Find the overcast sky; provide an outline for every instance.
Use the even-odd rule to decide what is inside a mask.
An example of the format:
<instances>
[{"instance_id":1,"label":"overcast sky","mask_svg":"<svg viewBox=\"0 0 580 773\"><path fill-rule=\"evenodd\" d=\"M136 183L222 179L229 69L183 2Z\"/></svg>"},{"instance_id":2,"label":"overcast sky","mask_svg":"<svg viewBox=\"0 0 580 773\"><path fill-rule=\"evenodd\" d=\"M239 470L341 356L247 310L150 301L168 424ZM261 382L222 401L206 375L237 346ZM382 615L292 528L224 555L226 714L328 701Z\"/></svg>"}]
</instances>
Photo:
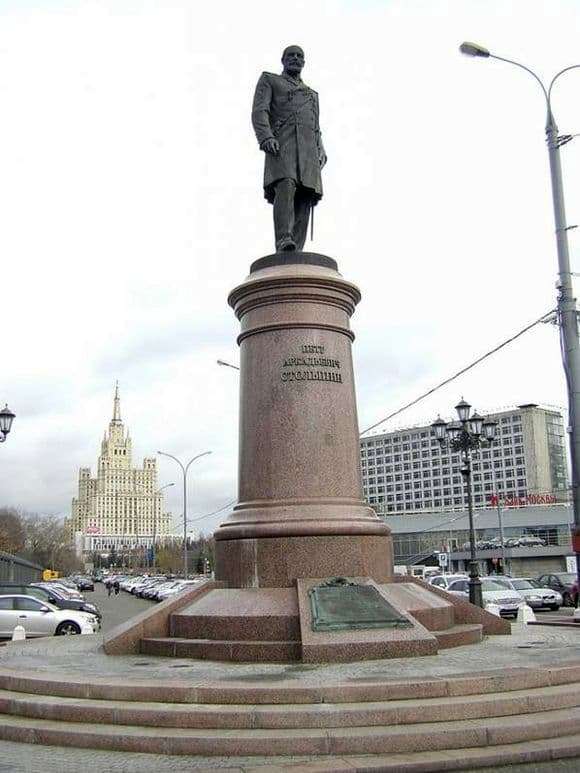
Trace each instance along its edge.
<instances>
[{"instance_id":1,"label":"overcast sky","mask_svg":"<svg viewBox=\"0 0 580 773\"><path fill-rule=\"evenodd\" d=\"M457 48L463 39L478 41L496 53L528 64L544 78L579 60L580 4L575 0L251 0L196 3L191 0L0 0L0 229L2 334L0 348L0 396L17 414L10 437L0 449L0 505L68 515L80 465L95 468L101 436L111 416L114 381L120 381L123 417L133 436L135 460L163 449L186 459L206 449L214 452L191 468L190 517L215 510L236 497L238 373L216 365L217 357L237 363L237 323L225 300L230 289L244 278L253 259L272 252L271 210L261 189L263 159L251 130L249 108L260 71L279 71L282 48L295 42L306 49L305 81L320 93L322 131L329 160L324 173L324 199L316 209L315 240L306 248L336 257L343 275L359 285L364 296L353 321L361 429L401 406L554 306L557 264L544 133L545 109L539 87L527 73L496 61L462 57ZM389 424L385 430L449 414L462 394L482 412L524 402L566 405L556 327L541 324L514 344ZM580 71L566 74L554 90L554 111L562 133L580 132ZM562 149L569 223L580 223L580 139ZM570 233L572 270L580 272L580 230ZM176 466L160 461L160 484L179 480ZM180 487L174 486L166 499L175 514L180 510ZM201 521L211 531L221 517Z\"/></svg>"}]
</instances>

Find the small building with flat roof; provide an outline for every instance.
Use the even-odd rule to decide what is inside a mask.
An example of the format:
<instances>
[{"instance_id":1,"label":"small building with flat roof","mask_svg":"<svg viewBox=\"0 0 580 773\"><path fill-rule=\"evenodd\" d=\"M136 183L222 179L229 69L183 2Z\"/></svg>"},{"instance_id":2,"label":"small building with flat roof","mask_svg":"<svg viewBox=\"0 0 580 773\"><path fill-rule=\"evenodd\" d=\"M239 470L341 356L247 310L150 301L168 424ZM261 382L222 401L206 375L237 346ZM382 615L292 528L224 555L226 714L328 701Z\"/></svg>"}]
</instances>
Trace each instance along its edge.
<instances>
[{"instance_id":1,"label":"small building with flat roof","mask_svg":"<svg viewBox=\"0 0 580 773\"><path fill-rule=\"evenodd\" d=\"M571 543L570 529L573 522L573 509L567 504L501 507L501 516L505 548L502 552L498 508L475 510L474 521L477 544L477 557L481 574L491 574L500 569L505 554L504 571L515 576L532 576L551 571L566 571L566 558L574 556ZM469 522L467 510L407 515L381 517L392 530L395 564L408 566L420 564L435 566L439 565L439 553L448 554L447 571L466 571L470 557L469 546ZM516 544L521 538L535 538L536 545Z\"/></svg>"}]
</instances>

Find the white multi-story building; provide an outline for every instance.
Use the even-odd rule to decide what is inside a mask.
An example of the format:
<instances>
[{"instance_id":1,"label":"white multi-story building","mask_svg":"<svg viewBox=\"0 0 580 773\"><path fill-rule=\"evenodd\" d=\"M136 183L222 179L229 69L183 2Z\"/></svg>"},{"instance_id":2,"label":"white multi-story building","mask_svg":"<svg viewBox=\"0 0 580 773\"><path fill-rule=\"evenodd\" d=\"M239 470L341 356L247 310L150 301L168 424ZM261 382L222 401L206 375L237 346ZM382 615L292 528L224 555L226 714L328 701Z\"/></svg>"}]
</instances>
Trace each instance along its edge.
<instances>
[{"instance_id":1,"label":"white multi-story building","mask_svg":"<svg viewBox=\"0 0 580 773\"><path fill-rule=\"evenodd\" d=\"M492 503L495 492L499 492L501 496L523 504L548 503L566 500L568 483L563 418L558 411L527 404L489 415L498 422L497 438L492 447L485 447L473 453L472 474L474 505L479 508ZM431 426L418 426L361 438L361 459L364 494L370 505L380 514L404 514L437 510L461 509L466 506L461 467L460 454L441 449Z\"/></svg>"},{"instance_id":2,"label":"white multi-story building","mask_svg":"<svg viewBox=\"0 0 580 773\"><path fill-rule=\"evenodd\" d=\"M84 553L109 551L113 546L117 551L150 546L155 541L162 541L169 535L172 514L164 512L163 493L158 490L156 458L144 458L142 468L132 467L132 448L131 439L121 420L118 384L115 389L113 416L101 444L101 452L98 460L96 477L92 477L90 468L80 468L78 494L72 501L72 513L68 525L71 536Z\"/></svg>"}]
</instances>

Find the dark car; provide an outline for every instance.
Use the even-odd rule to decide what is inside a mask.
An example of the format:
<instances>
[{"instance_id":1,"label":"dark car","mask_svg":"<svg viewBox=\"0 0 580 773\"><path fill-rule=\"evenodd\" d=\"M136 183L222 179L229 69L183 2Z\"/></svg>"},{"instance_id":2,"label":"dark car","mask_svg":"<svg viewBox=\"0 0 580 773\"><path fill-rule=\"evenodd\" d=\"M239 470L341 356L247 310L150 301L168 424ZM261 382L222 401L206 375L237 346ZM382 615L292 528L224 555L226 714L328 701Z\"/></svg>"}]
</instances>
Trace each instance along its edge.
<instances>
[{"instance_id":1,"label":"dark car","mask_svg":"<svg viewBox=\"0 0 580 773\"><path fill-rule=\"evenodd\" d=\"M80 577L76 579L75 583L79 591L94 591L94 581L90 578L84 577Z\"/></svg>"},{"instance_id":2,"label":"dark car","mask_svg":"<svg viewBox=\"0 0 580 773\"><path fill-rule=\"evenodd\" d=\"M574 600L575 586L577 578L576 574L572 572L559 572L557 573L543 574L536 579L544 587L548 587L560 593L562 597L564 606L574 606Z\"/></svg>"},{"instance_id":3,"label":"dark car","mask_svg":"<svg viewBox=\"0 0 580 773\"><path fill-rule=\"evenodd\" d=\"M48 589L34 585L28 585L20 583L8 582L4 582L0 581L0 595L17 594L32 596L42 601L46 601L61 609L67 609L83 611L95 615L101 624L102 615L99 609L95 605L82 600L66 598L57 592L56 589Z\"/></svg>"}]
</instances>

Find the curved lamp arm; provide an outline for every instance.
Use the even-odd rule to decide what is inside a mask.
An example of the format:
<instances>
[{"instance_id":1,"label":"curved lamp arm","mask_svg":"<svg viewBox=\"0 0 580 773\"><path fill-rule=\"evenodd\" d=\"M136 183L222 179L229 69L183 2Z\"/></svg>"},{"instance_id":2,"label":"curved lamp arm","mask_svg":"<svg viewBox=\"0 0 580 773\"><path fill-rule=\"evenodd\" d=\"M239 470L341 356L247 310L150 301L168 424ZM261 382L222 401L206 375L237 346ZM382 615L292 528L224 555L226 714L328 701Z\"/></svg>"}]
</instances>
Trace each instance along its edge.
<instances>
[{"instance_id":1,"label":"curved lamp arm","mask_svg":"<svg viewBox=\"0 0 580 773\"><path fill-rule=\"evenodd\" d=\"M580 68L580 64L575 64L577 65L572 65L565 68L558 72L552 79L549 86L547 94L548 101L550 104L552 89L557 79L562 75L567 72L571 70Z\"/></svg>"},{"instance_id":2,"label":"curved lamp arm","mask_svg":"<svg viewBox=\"0 0 580 773\"><path fill-rule=\"evenodd\" d=\"M208 455L212 453L212 451L207 451L199 454L195 456L189 461L185 467L185 472L186 474L191 464L198 459L204 456Z\"/></svg>"},{"instance_id":3,"label":"curved lamp arm","mask_svg":"<svg viewBox=\"0 0 580 773\"><path fill-rule=\"evenodd\" d=\"M535 72L525 65L519 62L493 54L483 47L477 44L469 43L463 43L460 47L460 51L465 55L478 57L491 58L511 64L529 73L536 81L539 85L545 98L547 111L547 126L552 132L555 128L555 122L552 114L551 105L551 98L553 86L560 76L569 71L575 69L580 69L580 64L571 65L559 71L551 80L547 90L543 82Z\"/></svg>"},{"instance_id":4,"label":"curved lamp arm","mask_svg":"<svg viewBox=\"0 0 580 773\"><path fill-rule=\"evenodd\" d=\"M546 88L543 82L535 72L528 67L516 61L495 55L490 52L489 57L508 63L512 64L529 73L537 82L541 87L546 103L547 110L550 111L550 101L549 92Z\"/></svg>"},{"instance_id":5,"label":"curved lamp arm","mask_svg":"<svg viewBox=\"0 0 580 773\"><path fill-rule=\"evenodd\" d=\"M168 457L172 459L179 464L179 465L185 475L185 469L182 463L178 458L173 455L166 452L158 451L157 453L160 455Z\"/></svg>"},{"instance_id":6,"label":"curved lamp arm","mask_svg":"<svg viewBox=\"0 0 580 773\"><path fill-rule=\"evenodd\" d=\"M549 94L543 82L535 72L525 65L519 62L493 54L487 49L477 43L463 42L460 47L460 51L465 55L475 57L491 58L511 64L522 69L531 75L539 85L545 98L548 115L550 112L550 103Z\"/></svg>"}]
</instances>

